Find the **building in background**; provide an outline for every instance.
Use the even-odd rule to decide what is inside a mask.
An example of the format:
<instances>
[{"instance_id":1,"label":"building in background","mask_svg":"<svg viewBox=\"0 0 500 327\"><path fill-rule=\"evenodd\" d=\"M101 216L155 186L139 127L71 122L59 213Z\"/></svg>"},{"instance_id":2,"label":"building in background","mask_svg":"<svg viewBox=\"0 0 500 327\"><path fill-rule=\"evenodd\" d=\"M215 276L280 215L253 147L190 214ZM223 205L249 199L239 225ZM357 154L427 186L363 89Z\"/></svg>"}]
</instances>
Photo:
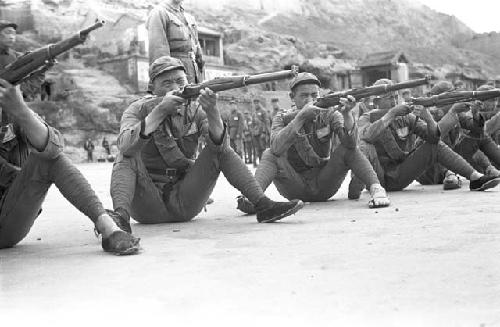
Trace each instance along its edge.
<instances>
[{"instance_id":1,"label":"building in background","mask_svg":"<svg viewBox=\"0 0 500 327\"><path fill-rule=\"evenodd\" d=\"M360 68L362 76L363 84L365 86L369 86L379 79L384 78L390 79L396 82L401 82L409 80L409 66L410 62L407 56L401 51L387 51L385 52L380 52L368 54L360 64Z\"/></svg>"}]
</instances>

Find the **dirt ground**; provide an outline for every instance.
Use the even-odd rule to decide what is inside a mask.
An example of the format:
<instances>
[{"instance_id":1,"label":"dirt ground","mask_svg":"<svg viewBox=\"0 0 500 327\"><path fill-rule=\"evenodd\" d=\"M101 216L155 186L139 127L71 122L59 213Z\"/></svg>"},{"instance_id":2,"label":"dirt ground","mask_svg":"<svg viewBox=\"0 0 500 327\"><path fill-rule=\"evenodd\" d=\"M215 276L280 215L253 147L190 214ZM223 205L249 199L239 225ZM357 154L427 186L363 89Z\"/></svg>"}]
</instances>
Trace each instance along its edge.
<instances>
[{"instance_id":1,"label":"dirt ground","mask_svg":"<svg viewBox=\"0 0 500 327\"><path fill-rule=\"evenodd\" d=\"M444 192L440 186L423 186L415 184L405 191L391 194L392 207L370 211L367 207L368 195L364 192L360 201L347 201L346 183L331 202L310 204L296 215L275 224L258 224L254 216L244 216L235 209L236 191L221 177L213 195L215 202L194 221L187 223L155 225L133 225L134 232L142 238L143 253L137 256L117 257L104 253L94 235L92 223L68 204L55 188L50 189L43 212L27 238L14 248L0 251L0 325L60 326L101 325L105 322L124 325L237 326L500 326L500 219L499 188L483 193L468 192L468 182L461 190ZM79 166L107 206L111 206L109 191L110 164L85 164ZM276 199L281 198L273 187L267 193Z\"/></svg>"}]
</instances>

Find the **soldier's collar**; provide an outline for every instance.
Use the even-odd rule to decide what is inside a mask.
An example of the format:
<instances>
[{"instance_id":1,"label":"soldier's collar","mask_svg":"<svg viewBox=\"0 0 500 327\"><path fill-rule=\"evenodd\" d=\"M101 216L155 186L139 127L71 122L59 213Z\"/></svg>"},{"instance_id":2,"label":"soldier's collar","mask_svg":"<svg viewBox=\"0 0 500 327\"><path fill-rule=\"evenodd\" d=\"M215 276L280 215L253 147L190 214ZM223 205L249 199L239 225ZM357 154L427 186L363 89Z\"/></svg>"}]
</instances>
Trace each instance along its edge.
<instances>
[{"instance_id":1,"label":"soldier's collar","mask_svg":"<svg viewBox=\"0 0 500 327\"><path fill-rule=\"evenodd\" d=\"M0 45L0 54L2 55L6 55L10 54L10 49L9 47L5 47Z\"/></svg>"}]
</instances>

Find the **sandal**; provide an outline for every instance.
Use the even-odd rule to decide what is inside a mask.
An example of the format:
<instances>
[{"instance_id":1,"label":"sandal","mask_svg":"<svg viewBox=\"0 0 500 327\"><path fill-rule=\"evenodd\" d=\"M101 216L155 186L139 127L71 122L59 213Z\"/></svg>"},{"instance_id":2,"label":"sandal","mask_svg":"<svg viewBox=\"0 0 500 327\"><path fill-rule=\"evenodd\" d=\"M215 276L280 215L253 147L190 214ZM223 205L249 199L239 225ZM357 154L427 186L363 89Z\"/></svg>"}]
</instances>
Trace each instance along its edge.
<instances>
[{"instance_id":1,"label":"sandal","mask_svg":"<svg viewBox=\"0 0 500 327\"><path fill-rule=\"evenodd\" d=\"M372 198L368 203L368 205L370 209L387 207L390 205L390 201L386 193L385 189L381 187L376 187L372 192Z\"/></svg>"}]
</instances>

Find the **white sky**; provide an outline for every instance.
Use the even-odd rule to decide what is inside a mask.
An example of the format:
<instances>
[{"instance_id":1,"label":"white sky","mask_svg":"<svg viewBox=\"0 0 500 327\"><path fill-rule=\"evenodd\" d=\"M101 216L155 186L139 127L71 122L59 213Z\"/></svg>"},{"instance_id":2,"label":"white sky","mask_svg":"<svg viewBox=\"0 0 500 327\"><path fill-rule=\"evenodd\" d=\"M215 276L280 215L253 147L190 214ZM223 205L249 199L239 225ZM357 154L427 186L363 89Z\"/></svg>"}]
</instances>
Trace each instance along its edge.
<instances>
[{"instance_id":1,"label":"white sky","mask_svg":"<svg viewBox=\"0 0 500 327\"><path fill-rule=\"evenodd\" d=\"M476 32L478 33L496 31L500 32L500 0L417 0L435 10L451 15L454 15Z\"/></svg>"}]
</instances>

